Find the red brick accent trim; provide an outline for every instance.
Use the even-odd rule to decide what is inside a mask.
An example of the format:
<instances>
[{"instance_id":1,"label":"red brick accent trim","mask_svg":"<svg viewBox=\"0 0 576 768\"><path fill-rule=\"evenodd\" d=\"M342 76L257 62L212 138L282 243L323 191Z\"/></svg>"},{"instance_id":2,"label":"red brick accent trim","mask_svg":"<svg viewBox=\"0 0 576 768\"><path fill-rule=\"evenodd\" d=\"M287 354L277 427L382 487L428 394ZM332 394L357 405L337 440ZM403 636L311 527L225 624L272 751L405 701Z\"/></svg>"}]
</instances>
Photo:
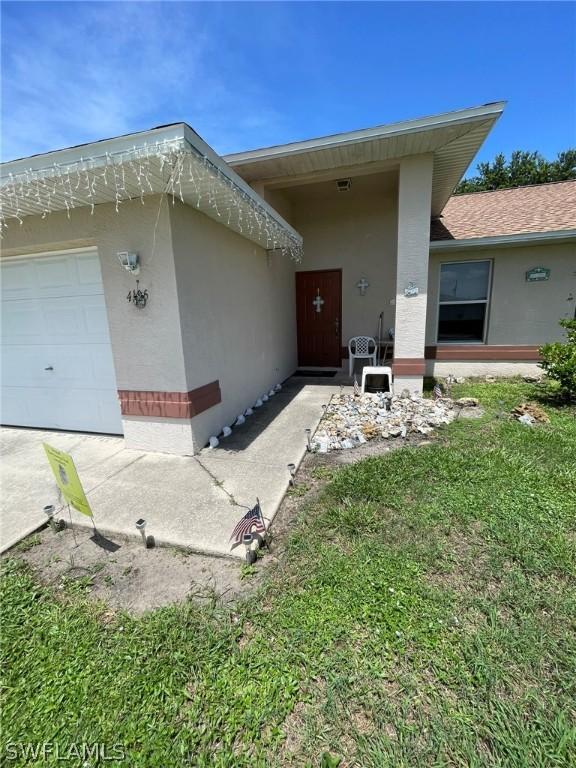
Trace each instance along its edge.
<instances>
[{"instance_id":1,"label":"red brick accent trim","mask_svg":"<svg viewBox=\"0 0 576 768\"><path fill-rule=\"evenodd\" d=\"M208 384L187 392L170 392L148 391L118 390L122 415L174 418L191 418L221 402L221 393L218 379Z\"/></svg>"},{"instance_id":2,"label":"red brick accent trim","mask_svg":"<svg viewBox=\"0 0 576 768\"><path fill-rule=\"evenodd\" d=\"M421 376L425 374L425 360L421 358L395 358L392 363L392 367L394 375Z\"/></svg>"},{"instance_id":3,"label":"red brick accent trim","mask_svg":"<svg viewBox=\"0 0 576 768\"><path fill-rule=\"evenodd\" d=\"M482 344L471 345L447 344L426 347L425 354L426 359L461 361L478 361L485 360L494 361L498 360L515 361L539 361L538 346L526 345L486 345Z\"/></svg>"}]
</instances>

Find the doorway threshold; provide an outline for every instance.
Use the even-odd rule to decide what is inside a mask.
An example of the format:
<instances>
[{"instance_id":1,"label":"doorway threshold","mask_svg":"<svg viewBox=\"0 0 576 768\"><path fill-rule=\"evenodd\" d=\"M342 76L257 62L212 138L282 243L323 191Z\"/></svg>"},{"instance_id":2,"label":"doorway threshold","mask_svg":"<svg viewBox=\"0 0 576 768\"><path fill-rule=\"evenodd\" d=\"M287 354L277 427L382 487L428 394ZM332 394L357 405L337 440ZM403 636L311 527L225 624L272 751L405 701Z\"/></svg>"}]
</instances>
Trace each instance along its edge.
<instances>
[{"instance_id":1,"label":"doorway threshold","mask_svg":"<svg viewBox=\"0 0 576 768\"><path fill-rule=\"evenodd\" d=\"M338 371L336 370L331 370L321 369L317 370L313 369L297 369L293 376L302 377L313 377L317 378L321 377L326 378L331 378L335 376Z\"/></svg>"}]
</instances>

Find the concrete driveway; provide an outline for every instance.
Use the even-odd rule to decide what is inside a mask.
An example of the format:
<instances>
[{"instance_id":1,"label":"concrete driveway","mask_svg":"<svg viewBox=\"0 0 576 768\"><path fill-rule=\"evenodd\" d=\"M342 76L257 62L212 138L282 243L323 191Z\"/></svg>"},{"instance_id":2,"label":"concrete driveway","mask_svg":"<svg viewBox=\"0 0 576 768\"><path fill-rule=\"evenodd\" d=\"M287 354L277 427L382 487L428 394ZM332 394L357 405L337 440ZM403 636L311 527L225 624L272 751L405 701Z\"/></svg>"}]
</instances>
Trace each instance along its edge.
<instances>
[{"instance_id":1,"label":"concrete driveway","mask_svg":"<svg viewBox=\"0 0 576 768\"><path fill-rule=\"evenodd\" d=\"M28 429L1 428L2 469L2 512L0 522L0 552L8 549L46 521L42 508L47 504L59 504L58 492L42 446L45 442L72 455L94 514L94 522L99 532L108 536L138 536L134 522L143 516L147 522L147 533L153 536L158 544L173 545L215 555L244 556L243 547L231 552L229 538L235 524L259 496L264 517L272 521L288 486L287 463L299 464L306 450L305 428L315 430L323 412L322 407L339 388L328 380L316 384L292 378L282 390L214 449L206 449L194 458L126 450L122 438ZM73 524L91 528L90 519L72 510ZM58 515L68 520L68 510L62 509Z\"/></svg>"}]
</instances>

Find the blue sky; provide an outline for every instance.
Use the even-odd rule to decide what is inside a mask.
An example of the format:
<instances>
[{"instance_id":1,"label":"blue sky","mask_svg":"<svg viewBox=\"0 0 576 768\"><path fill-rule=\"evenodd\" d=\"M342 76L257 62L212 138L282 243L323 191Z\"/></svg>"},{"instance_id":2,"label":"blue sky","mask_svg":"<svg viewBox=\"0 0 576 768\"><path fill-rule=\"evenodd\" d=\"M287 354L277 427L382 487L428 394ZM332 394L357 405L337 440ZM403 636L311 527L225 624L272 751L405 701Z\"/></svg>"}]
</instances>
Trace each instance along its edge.
<instances>
[{"instance_id":1,"label":"blue sky","mask_svg":"<svg viewBox=\"0 0 576 768\"><path fill-rule=\"evenodd\" d=\"M381 124L506 99L509 103L504 116L488 139L478 160L518 148L542 151L549 158L576 142L576 5L572 3L504 2L305 3L3 2L2 7L2 77L3 159L15 158L177 121L188 121L220 154Z\"/></svg>"}]
</instances>

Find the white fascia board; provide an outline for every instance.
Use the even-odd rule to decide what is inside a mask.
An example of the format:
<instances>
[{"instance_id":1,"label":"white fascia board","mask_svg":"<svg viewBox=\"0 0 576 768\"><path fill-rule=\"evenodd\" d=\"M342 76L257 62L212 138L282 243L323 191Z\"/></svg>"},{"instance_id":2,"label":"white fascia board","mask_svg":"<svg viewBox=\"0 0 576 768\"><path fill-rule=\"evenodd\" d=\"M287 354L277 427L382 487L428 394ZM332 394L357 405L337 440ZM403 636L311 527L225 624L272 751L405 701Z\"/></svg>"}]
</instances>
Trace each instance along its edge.
<instances>
[{"instance_id":1,"label":"white fascia board","mask_svg":"<svg viewBox=\"0 0 576 768\"><path fill-rule=\"evenodd\" d=\"M37 172L50 172L57 168L64 169L82 161L90 160L93 167L105 163L107 157L121 156L131 150L154 146L165 143L172 143L186 145L201 156L206 156L215 167L284 229L301 245L302 237L292 226L239 176L227 164L196 132L184 122L164 127L99 141L7 162L0 165L0 184L11 182L11 176L17 177L30 171Z\"/></svg>"},{"instance_id":2,"label":"white fascia board","mask_svg":"<svg viewBox=\"0 0 576 768\"><path fill-rule=\"evenodd\" d=\"M576 239L576 229L571 229L567 230L559 230L546 232L524 233L477 238L431 241L430 244L430 251L463 250L470 248L486 248L500 246L517 246L544 243L557 242L567 242Z\"/></svg>"},{"instance_id":3,"label":"white fascia board","mask_svg":"<svg viewBox=\"0 0 576 768\"><path fill-rule=\"evenodd\" d=\"M105 158L107 154L112 156L128 152L136 148L163 142L183 140L185 136L185 123L179 123L173 125L102 140L10 161L0 164L0 177L3 181L11 172L14 176L27 171L36 171L58 167L65 167L74 163L91 158Z\"/></svg>"},{"instance_id":4,"label":"white fascia board","mask_svg":"<svg viewBox=\"0 0 576 768\"><path fill-rule=\"evenodd\" d=\"M242 178L189 126L185 124L185 138L189 145L200 154L207 157L220 171L223 175L230 179L233 183L252 199L297 240L301 245L303 241L302 236L272 207Z\"/></svg>"},{"instance_id":5,"label":"white fascia board","mask_svg":"<svg viewBox=\"0 0 576 768\"><path fill-rule=\"evenodd\" d=\"M376 138L384 138L395 137L425 130L499 117L506 104L505 100L477 107L445 113L437 115L355 131L331 135L314 139L226 155L222 157L231 166L285 157L310 151L361 143Z\"/></svg>"}]
</instances>

